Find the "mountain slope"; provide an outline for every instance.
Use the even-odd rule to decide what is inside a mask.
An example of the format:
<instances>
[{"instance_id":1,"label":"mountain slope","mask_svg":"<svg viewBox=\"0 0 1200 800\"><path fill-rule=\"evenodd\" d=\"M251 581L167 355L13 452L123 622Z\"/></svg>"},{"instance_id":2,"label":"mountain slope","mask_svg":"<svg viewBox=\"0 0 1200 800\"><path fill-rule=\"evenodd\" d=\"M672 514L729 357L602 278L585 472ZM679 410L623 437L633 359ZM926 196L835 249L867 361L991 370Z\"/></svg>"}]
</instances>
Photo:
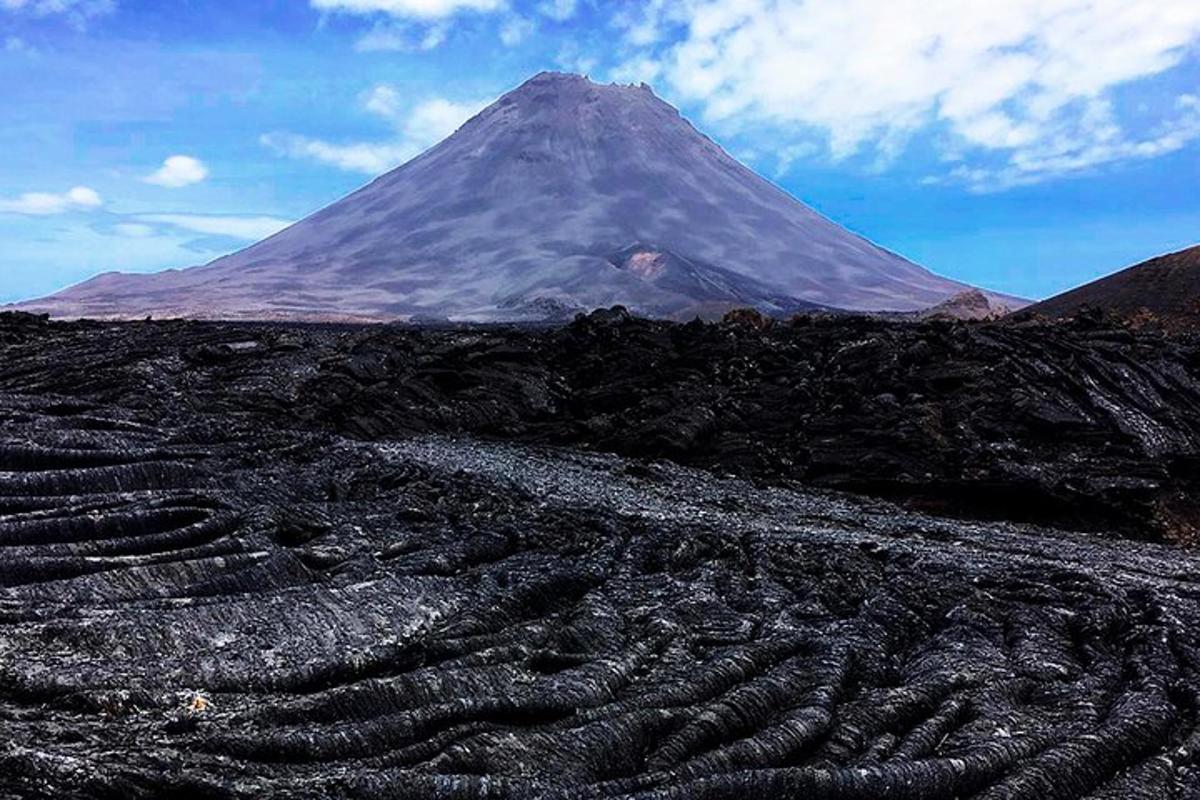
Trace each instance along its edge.
<instances>
[{"instance_id":1,"label":"mountain slope","mask_svg":"<svg viewBox=\"0 0 1200 800\"><path fill-rule=\"evenodd\" d=\"M967 287L940 277L841 228L742 166L645 87L595 85L581 76L542 73L506 95L431 150L275 236L204 267L149 276L108 274L24 307L67 315L126 316L146 314L213 317L277 316L391 318L430 314L480 320L544 315L546 308L565 310L622 303L642 313L669 317L698 306L751 305L779 313L813 304L865 310L909 310L932 306ZM670 269L631 269L623 256L635 247L641 254L633 264L659 262Z\"/></svg>"},{"instance_id":2,"label":"mountain slope","mask_svg":"<svg viewBox=\"0 0 1200 800\"><path fill-rule=\"evenodd\" d=\"M1022 314L1050 317L1069 317L1087 307L1098 309L1126 320L1141 318L1171 327L1200 325L1200 245L1185 250L1152 259L1028 307Z\"/></svg>"}]
</instances>

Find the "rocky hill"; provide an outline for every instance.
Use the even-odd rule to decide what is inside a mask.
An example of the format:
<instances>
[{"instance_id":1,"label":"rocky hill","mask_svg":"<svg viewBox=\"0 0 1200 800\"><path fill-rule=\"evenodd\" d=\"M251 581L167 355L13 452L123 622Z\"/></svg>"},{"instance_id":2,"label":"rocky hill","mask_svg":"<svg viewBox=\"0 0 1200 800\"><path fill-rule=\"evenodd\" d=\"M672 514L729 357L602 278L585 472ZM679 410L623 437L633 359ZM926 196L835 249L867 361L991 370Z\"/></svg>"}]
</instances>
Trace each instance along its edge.
<instances>
[{"instance_id":1,"label":"rocky hill","mask_svg":"<svg viewBox=\"0 0 1200 800\"><path fill-rule=\"evenodd\" d=\"M1155 258L1028 307L1022 311L1022 316L1036 316L1062 318L1088 311L1101 314L1137 326L1148 326L1169 329L1200 329L1200 245L1189 249Z\"/></svg>"}]
</instances>

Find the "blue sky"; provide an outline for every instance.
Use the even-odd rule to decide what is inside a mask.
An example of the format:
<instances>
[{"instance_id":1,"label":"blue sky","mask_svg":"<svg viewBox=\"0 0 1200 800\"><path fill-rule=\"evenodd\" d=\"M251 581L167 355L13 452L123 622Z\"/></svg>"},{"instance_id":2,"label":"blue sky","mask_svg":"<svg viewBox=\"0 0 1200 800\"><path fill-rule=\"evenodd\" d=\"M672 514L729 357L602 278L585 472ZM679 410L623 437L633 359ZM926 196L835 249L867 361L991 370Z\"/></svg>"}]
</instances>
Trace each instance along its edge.
<instances>
[{"instance_id":1,"label":"blue sky","mask_svg":"<svg viewBox=\"0 0 1200 800\"><path fill-rule=\"evenodd\" d=\"M240 0L0 0L0 301L38 296L106 270L145 271L205 263L318 209L442 138L476 110L542 68L582 72L599 81L647 82L726 149L824 214L940 273L1025 297L1043 297L1126 265L1200 240L1200 4L1193 0L1016 0L970 3L947 0Z\"/></svg>"}]
</instances>

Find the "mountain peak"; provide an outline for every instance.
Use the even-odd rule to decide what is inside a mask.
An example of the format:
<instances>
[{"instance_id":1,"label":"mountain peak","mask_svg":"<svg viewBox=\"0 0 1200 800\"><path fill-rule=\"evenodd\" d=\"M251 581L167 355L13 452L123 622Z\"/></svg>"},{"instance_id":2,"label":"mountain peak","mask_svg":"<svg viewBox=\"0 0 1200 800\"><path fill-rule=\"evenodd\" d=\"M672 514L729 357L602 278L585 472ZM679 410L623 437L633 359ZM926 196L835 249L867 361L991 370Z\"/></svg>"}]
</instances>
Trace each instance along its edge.
<instances>
[{"instance_id":1,"label":"mountain peak","mask_svg":"<svg viewBox=\"0 0 1200 800\"><path fill-rule=\"evenodd\" d=\"M532 85L560 83L564 84L581 83L596 85L589 77L577 73L549 70L543 70L526 80L521 86L528 86Z\"/></svg>"},{"instance_id":2,"label":"mountain peak","mask_svg":"<svg viewBox=\"0 0 1200 800\"><path fill-rule=\"evenodd\" d=\"M564 72L544 71L535 75L501 98L497 103L504 104L505 98L520 99L539 98L544 101L553 98L561 102L593 102L608 100L613 102L646 100L651 97L674 112L675 109L659 99L650 86L645 84L598 83L583 75Z\"/></svg>"},{"instance_id":3,"label":"mountain peak","mask_svg":"<svg viewBox=\"0 0 1200 800\"><path fill-rule=\"evenodd\" d=\"M29 307L69 315L345 318L392 319L427 315L475 320L525 318L546 308L586 308L619 304L653 317L724 313L729 307L751 305L774 314L817 305L866 310L914 310L935 304L968 287L937 276L837 226L736 161L645 86L595 83L582 75L543 71L510 91L438 145L345 198L267 240L204 267L151 276L113 276L81 285Z\"/></svg>"},{"instance_id":4,"label":"mountain peak","mask_svg":"<svg viewBox=\"0 0 1200 800\"><path fill-rule=\"evenodd\" d=\"M644 82L640 84L602 83L594 81L588 76L583 74L559 71L545 70L534 75L523 82L517 89L536 86L584 86L599 89L637 89L646 90L651 88Z\"/></svg>"}]
</instances>

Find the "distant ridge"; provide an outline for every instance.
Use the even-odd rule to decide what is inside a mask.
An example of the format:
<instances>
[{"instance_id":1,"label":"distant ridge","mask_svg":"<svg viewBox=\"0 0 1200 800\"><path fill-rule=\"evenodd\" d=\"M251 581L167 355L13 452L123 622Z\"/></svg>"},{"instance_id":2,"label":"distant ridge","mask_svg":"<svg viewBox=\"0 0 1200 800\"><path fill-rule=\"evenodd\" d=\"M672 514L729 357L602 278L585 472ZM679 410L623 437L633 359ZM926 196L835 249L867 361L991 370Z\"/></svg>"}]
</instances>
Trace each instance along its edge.
<instances>
[{"instance_id":1,"label":"distant ridge","mask_svg":"<svg viewBox=\"0 0 1200 800\"><path fill-rule=\"evenodd\" d=\"M63 316L236 318L358 320L434 317L477 321L545 318L618 303L650 316L716 315L741 305L780 315L815 306L862 310L914 311L935 305L971 287L938 276L834 224L733 159L645 86L598 85L576 75L543 72L499 99L446 140L352 194L262 242L205 266L150 275L106 274L21 308Z\"/></svg>"}]
</instances>

